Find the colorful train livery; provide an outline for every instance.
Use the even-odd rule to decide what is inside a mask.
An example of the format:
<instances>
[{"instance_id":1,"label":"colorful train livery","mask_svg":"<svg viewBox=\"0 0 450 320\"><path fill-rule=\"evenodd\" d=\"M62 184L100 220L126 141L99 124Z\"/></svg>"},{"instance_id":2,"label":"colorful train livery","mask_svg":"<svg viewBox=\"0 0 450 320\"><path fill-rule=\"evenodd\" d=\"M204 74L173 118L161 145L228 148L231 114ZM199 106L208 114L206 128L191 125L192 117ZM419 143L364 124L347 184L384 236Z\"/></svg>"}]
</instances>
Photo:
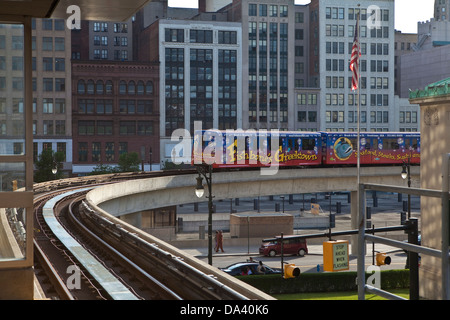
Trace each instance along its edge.
<instances>
[{"instance_id":1,"label":"colorful train livery","mask_svg":"<svg viewBox=\"0 0 450 320\"><path fill-rule=\"evenodd\" d=\"M210 164L215 168L234 168L278 166L283 167L317 166L357 165L357 148L358 134L354 132L301 132L238 130L221 131L217 130L204 130L194 132L192 164L198 164L205 163ZM409 159L411 164L420 164L420 133L411 133L365 132L360 134L360 165L377 165L400 164Z\"/></svg>"}]
</instances>

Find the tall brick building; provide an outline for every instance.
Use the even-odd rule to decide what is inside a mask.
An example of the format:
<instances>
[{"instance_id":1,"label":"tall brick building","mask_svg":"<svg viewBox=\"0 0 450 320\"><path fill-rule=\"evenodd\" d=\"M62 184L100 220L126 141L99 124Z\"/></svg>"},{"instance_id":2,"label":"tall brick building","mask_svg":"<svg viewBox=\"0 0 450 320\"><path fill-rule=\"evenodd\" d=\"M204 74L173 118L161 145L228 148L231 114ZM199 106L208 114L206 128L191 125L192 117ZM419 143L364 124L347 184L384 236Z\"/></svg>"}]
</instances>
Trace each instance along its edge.
<instances>
[{"instance_id":1,"label":"tall brick building","mask_svg":"<svg viewBox=\"0 0 450 320\"><path fill-rule=\"evenodd\" d=\"M90 173L97 164L116 165L122 153L136 152L144 162L148 171L150 158L154 161L159 162L159 66L155 63L92 61L72 61L72 76L73 110L72 114L73 134L73 175Z\"/></svg>"}]
</instances>

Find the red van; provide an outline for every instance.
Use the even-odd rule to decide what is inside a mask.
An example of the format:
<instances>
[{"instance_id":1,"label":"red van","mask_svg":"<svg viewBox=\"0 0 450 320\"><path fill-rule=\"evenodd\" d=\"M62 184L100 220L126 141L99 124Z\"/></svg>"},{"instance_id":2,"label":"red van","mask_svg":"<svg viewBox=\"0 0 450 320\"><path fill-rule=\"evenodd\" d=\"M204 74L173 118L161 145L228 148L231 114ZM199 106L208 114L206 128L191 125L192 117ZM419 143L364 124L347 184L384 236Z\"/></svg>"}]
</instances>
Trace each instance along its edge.
<instances>
[{"instance_id":1,"label":"red van","mask_svg":"<svg viewBox=\"0 0 450 320\"><path fill-rule=\"evenodd\" d=\"M292 254L296 255L303 256L308 253L306 239L298 238L298 236L284 236L283 239L283 254ZM277 236L274 241L267 242L263 242L260 248L259 247L259 252L261 255L270 256L272 257L278 254L281 254L281 236Z\"/></svg>"}]
</instances>

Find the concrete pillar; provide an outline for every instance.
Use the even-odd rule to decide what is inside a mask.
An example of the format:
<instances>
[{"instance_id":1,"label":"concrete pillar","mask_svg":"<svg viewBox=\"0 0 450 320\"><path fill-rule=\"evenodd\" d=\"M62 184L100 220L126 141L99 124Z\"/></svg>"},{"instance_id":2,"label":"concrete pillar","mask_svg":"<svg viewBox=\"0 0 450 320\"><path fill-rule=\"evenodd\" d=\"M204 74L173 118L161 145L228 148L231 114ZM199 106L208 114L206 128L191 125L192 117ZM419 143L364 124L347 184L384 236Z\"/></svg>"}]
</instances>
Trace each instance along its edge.
<instances>
[{"instance_id":1,"label":"concrete pillar","mask_svg":"<svg viewBox=\"0 0 450 320\"><path fill-rule=\"evenodd\" d=\"M449 78L428 86L423 90L411 92L410 97L411 103L420 105L421 132L421 168L420 172L421 184L421 188L426 189L442 190L442 171L443 165L442 160L442 156L450 152L450 117ZM442 205L441 198L421 197L421 223L422 245L440 250L442 237L441 228L441 221ZM419 295L427 299L442 299L442 278L441 259L428 256L429 255L422 255L421 260L421 266L419 270Z\"/></svg>"}]
</instances>

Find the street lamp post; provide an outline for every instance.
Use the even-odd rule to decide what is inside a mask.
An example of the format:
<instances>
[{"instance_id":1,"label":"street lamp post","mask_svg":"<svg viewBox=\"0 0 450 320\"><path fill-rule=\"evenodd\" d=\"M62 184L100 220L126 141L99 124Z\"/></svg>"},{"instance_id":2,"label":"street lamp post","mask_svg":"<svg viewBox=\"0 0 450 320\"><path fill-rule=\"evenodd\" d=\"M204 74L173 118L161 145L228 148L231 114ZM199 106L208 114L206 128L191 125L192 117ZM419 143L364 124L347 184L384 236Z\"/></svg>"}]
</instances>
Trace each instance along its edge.
<instances>
[{"instance_id":1,"label":"street lamp post","mask_svg":"<svg viewBox=\"0 0 450 320\"><path fill-rule=\"evenodd\" d=\"M203 197L204 193L203 180L202 175L205 179L207 184L208 190L208 250L208 263L212 266L212 223L213 203L212 198L213 200L212 191L212 165L197 165L196 168L199 174L197 178L196 177L197 183L195 191L198 198Z\"/></svg>"},{"instance_id":2,"label":"street lamp post","mask_svg":"<svg viewBox=\"0 0 450 320\"><path fill-rule=\"evenodd\" d=\"M403 179L407 179L408 187L409 188L411 187L411 183L410 164L410 159L409 157L407 161L403 161L401 176ZM411 196L412 195L408 194L408 221L411 217Z\"/></svg>"},{"instance_id":3,"label":"street lamp post","mask_svg":"<svg viewBox=\"0 0 450 320\"><path fill-rule=\"evenodd\" d=\"M408 251L407 262L408 267L410 270L410 300L419 300L419 276L418 265L419 261L417 252ZM418 234L417 219L411 219L411 196L408 192L408 218L407 225L409 226L408 237L408 242L417 245L418 243ZM408 187L409 189L411 186L411 177L410 168L411 164L410 161L411 157L409 157L407 161L403 161L401 176L403 179L407 179Z\"/></svg>"},{"instance_id":4,"label":"street lamp post","mask_svg":"<svg viewBox=\"0 0 450 320\"><path fill-rule=\"evenodd\" d=\"M56 176L58 168L58 164L56 160L53 161L52 174L54 175L54 179L56 180Z\"/></svg>"}]
</instances>

